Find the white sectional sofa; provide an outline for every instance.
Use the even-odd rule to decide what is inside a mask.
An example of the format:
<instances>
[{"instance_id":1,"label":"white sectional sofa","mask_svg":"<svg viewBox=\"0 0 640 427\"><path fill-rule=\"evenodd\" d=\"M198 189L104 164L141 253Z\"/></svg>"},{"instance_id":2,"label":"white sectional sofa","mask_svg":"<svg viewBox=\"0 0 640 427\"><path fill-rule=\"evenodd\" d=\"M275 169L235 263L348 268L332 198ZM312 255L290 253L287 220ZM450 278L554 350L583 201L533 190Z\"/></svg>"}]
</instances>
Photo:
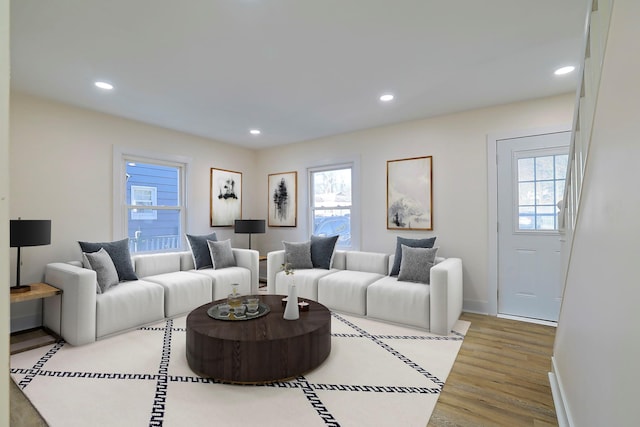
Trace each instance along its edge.
<instances>
[{"instance_id":1,"label":"white sectional sofa","mask_svg":"<svg viewBox=\"0 0 640 427\"><path fill-rule=\"evenodd\" d=\"M232 249L237 266L218 269L208 268L195 270L191 251L137 255L131 256L133 268L139 279L119 283L100 295L96 291L96 271L82 267L82 263L75 261L67 263L49 263L45 270L45 282L64 291L60 296L44 299L44 325L61 336L64 340L73 345L82 345L104 337L188 312L205 303L226 297L231 291L231 284L239 284L239 291L243 294L258 294L258 251L245 249Z\"/></svg>"},{"instance_id":2,"label":"white sectional sofa","mask_svg":"<svg viewBox=\"0 0 640 427\"><path fill-rule=\"evenodd\" d=\"M285 261L285 250L269 252L267 258L267 293L287 295L289 283L294 279L299 297L315 300L334 310L401 324L428 330L435 334L448 335L462 311L463 293L462 261L458 258L436 258L436 264L430 269L430 284L401 281L389 275L395 256L379 253L356 251L335 251L330 269L313 268L303 269L296 269L293 275L286 275L282 268Z\"/></svg>"}]
</instances>

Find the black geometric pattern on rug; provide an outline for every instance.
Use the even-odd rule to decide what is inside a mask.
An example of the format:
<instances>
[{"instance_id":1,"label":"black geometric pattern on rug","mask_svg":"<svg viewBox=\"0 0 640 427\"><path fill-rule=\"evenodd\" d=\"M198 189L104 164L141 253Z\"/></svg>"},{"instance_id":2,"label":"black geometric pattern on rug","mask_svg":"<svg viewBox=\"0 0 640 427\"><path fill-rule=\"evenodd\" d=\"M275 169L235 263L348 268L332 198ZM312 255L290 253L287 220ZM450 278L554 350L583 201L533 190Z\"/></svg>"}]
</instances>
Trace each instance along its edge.
<instances>
[{"instance_id":1,"label":"black geometric pattern on rug","mask_svg":"<svg viewBox=\"0 0 640 427\"><path fill-rule=\"evenodd\" d=\"M304 376L300 376L295 380L302 385L302 390L304 394L308 401L316 412L322 419L326 426L330 426L339 427L340 425L322 402L315 391L311 385Z\"/></svg>"},{"instance_id":2,"label":"black geometric pattern on rug","mask_svg":"<svg viewBox=\"0 0 640 427\"><path fill-rule=\"evenodd\" d=\"M162 426L164 417L167 391L168 373L171 351L171 342L173 327L173 319L168 319L166 324L163 342L162 354L159 367L155 395L153 403L149 426Z\"/></svg>"},{"instance_id":3,"label":"black geometric pattern on rug","mask_svg":"<svg viewBox=\"0 0 640 427\"><path fill-rule=\"evenodd\" d=\"M335 318L348 325L348 326L361 333L363 337L368 338L376 344L395 356L409 366L433 382L439 386L438 393L444 385L444 381L441 380L434 375L430 373L401 353L391 347L376 336L370 334L366 331L336 313L332 312L332 314Z\"/></svg>"},{"instance_id":4,"label":"black geometric pattern on rug","mask_svg":"<svg viewBox=\"0 0 640 427\"><path fill-rule=\"evenodd\" d=\"M19 382L18 386L22 389L29 385L29 384L35 376L42 374L44 366L48 360L63 347L65 341L59 341L54 344L52 348L48 350L44 356L39 359L29 371L25 377Z\"/></svg>"},{"instance_id":5,"label":"black geometric pattern on rug","mask_svg":"<svg viewBox=\"0 0 640 427\"><path fill-rule=\"evenodd\" d=\"M452 336L375 335L370 333L336 313L332 312L333 317L353 329L357 333L332 333L332 337L367 339L384 349L439 387L429 387L376 385L331 384L311 383L303 375L288 381L280 381L264 384L233 385L236 387L264 387L298 389L303 393L310 405L327 426L341 426L315 392L324 391L360 392L395 394L440 394L444 382L381 340L410 340L463 341L464 335L451 330ZM221 381L197 376L183 376L169 375L168 371L171 358L171 344L174 333L186 333L186 329L173 327L173 319L168 319L163 327L143 327L138 329L143 330L164 332L161 358L157 374L63 371L45 369L46 363L61 349L67 344L62 339L56 343L30 368L11 368L11 374L21 374L25 375L17 385L24 390L35 377L81 378L130 381L128 380L147 380L156 382L155 394L151 406L148 426L162 426L164 421L167 390L171 383L225 384Z\"/></svg>"}]
</instances>

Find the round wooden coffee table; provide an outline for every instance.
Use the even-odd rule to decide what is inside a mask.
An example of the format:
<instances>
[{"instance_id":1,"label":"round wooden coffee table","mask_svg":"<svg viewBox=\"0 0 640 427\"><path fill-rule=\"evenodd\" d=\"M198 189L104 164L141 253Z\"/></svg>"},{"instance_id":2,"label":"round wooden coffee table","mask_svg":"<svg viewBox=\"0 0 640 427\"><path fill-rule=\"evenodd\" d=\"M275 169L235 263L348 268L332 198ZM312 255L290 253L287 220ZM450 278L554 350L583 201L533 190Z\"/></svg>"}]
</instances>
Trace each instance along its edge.
<instances>
[{"instance_id":1,"label":"round wooden coffee table","mask_svg":"<svg viewBox=\"0 0 640 427\"><path fill-rule=\"evenodd\" d=\"M331 348L331 315L326 307L314 301L306 300L310 305L308 311L301 311L299 320L283 320L282 295L258 295L262 303L270 306L270 313L256 319L227 321L213 319L206 313L209 308L225 300L221 300L206 304L194 310L188 315L186 325L186 355L189 366L197 375L235 383L262 383L292 378L310 371L322 363L329 355Z\"/></svg>"}]
</instances>

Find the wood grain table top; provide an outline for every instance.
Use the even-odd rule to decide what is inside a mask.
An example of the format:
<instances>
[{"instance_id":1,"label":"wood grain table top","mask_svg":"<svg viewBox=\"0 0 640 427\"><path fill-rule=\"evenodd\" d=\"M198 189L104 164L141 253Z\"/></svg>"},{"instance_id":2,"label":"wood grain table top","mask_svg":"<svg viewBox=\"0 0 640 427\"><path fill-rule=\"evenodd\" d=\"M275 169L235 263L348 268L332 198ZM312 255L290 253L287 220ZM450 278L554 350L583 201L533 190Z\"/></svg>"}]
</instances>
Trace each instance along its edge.
<instances>
[{"instance_id":1,"label":"wood grain table top","mask_svg":"<svg viewBox=\"0 0 640 427\"><path fill-rule=\"evenodd\" d=\"M44 298L50 297L56 295L61 294L61 290L45 283L34 283L29 285L32 289L30 291L19 293L12 293L10 297L10 302L12 303L25 301Z\"/></svg>"}]
</instances>

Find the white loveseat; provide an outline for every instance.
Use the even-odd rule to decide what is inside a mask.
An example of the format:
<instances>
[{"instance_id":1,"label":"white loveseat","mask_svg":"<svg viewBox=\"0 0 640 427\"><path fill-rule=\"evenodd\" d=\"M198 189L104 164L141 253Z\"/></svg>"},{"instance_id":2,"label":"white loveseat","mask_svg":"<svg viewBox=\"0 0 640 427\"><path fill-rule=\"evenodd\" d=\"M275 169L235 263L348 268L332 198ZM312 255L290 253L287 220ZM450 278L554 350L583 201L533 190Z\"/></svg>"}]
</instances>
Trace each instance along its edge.
<instances>
[{"instance_id":1,"label":"white loveseat","mask_svg":"<svg viewBox=\"0 0 640 427\"><path fill-rule=\"evenodd\" d=\"M282 268L285 261L285 250L268 252L267 261L267 293L287 295L289 283L294 279L298 296L317 301L333 310L421 328L442 335L448 335L461 313L462 309L463 293L462 261L458 258L436 258L436 263L430 270L430 284L402 281L388 275L396 256L379 253L356 251L335 251L330 269L311 268L295 270L294 275L286 275Z\"/></svg>"},{"instance_id":2,"label":"white loveseat","mask_svg":"<svg viewBox=\"0 0 640 427\"><path fill-rule=\"evenodd\" d=\"M186 313L199 306L213 300L224 298L231 292L231 285L237 283L242 294L258 294L258 251L245 249L232 249L237 266L218 269L208 268L195 270L191 251L138 255L131 257L134 270L139 280L122 282L101 294L96 294L96 272L82 267L82 263L75 261L67 263L49 263L45 270L45 282L62 290L61 295L44 300L44 325L61 336L65 341L73 345L82 345L113 334Z\"/></svg>"}]
</instances>

